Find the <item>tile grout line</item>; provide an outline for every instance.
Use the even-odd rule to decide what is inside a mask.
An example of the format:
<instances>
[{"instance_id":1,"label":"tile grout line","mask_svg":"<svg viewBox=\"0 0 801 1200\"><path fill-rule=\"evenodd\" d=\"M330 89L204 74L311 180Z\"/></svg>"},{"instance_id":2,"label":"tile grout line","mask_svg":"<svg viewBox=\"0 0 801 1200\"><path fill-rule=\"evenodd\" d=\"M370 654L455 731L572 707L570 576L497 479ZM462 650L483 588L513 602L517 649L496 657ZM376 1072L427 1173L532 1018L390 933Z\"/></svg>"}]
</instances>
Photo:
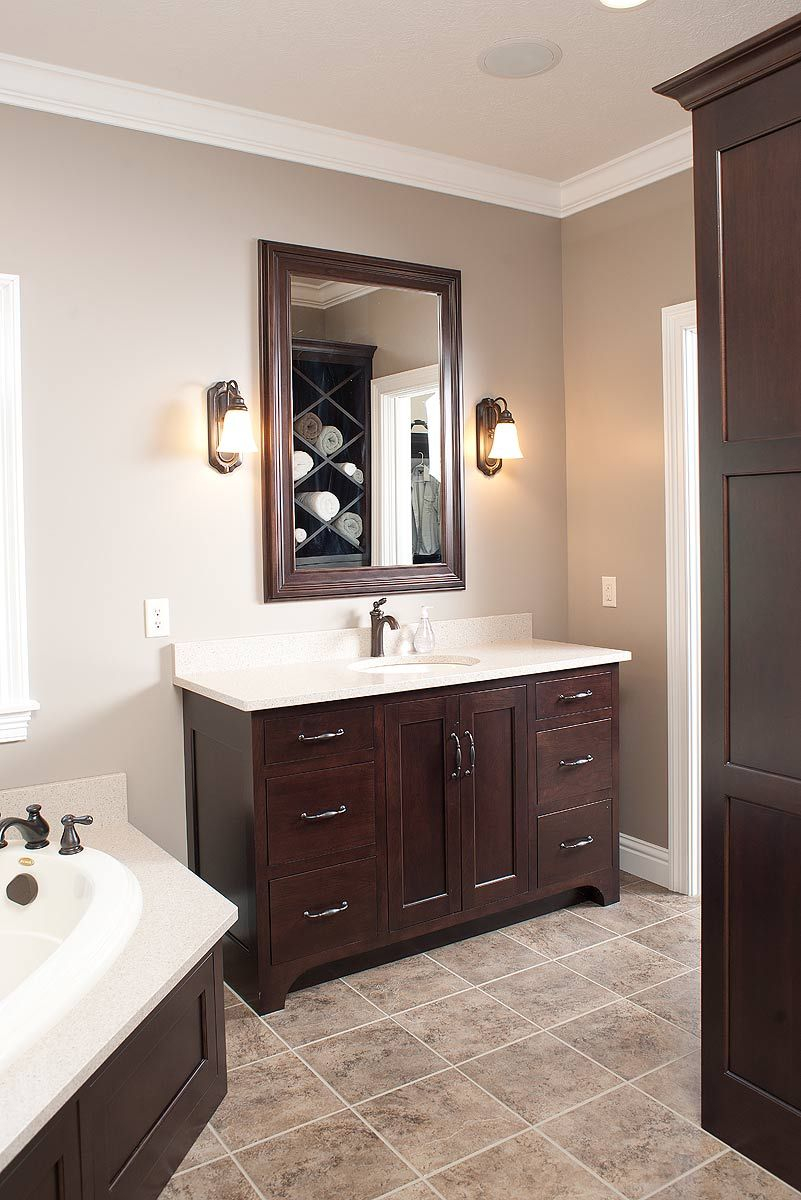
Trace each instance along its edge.
<instances>
[{"instance_id":1,"label":"tile grout line","mask_svg":"<svg viewBox=\"0 0 801 1200\"><path fill-rule=\"evenodd\" d=\"M660 1184L657 1188L645 1194L640 1200L648 1200L652 1197L656 1198L667 1189L683 1181L711 1163L731 1152L731 1150L728 1146L724 1146L720 1151L699 1163L685 1172L664 1184Z\"/></svg>"},{"instance_id":2,"label":"tile grout line","mask_svg":"<svg viewBox=\"0 0 801 1200\"><path fill-rule=\"evenodd\" d=\"M568 1158L599 1181L603 1185L622 1200L630 1200L625 1194L590 1167L584 1163L571 1152L557 1142L540 1128L537 1128L537 1133Z\"/></svg>"}]
</instances>

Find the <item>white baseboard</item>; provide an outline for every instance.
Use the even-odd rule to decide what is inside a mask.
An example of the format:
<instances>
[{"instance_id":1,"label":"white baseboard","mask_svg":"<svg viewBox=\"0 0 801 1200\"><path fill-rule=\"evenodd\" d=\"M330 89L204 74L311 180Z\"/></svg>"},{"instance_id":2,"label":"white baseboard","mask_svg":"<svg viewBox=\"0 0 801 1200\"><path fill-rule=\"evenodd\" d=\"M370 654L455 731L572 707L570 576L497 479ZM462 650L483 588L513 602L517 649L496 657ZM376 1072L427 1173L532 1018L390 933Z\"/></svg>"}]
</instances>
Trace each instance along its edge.
<instances>
[{"instance_id":1,"label":"white baseboard","mask_svg":"<svg viewBox=\"0 0 801 1200\"><path fill-rule=\"evenodd\" d=\"M670 886L669 853L667 848L655 845L626 834L620 833L620 869L666 888Z\"/></svg>"}]
</instances>

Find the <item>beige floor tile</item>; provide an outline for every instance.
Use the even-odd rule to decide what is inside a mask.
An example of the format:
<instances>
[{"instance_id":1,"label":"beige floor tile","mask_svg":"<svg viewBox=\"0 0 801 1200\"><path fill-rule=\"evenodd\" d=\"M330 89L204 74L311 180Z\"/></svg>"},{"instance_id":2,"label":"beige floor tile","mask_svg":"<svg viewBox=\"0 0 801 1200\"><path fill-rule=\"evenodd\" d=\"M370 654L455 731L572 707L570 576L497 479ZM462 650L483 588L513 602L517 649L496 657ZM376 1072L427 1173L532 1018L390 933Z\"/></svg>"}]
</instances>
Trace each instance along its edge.
<instances>
[{"instance_id":1,"label":"beige floor tile","mask_svg":"<svg viewBox=\"0 0 801 1200\"><path fill-rule=\"evenodd\" d=\"M558 963L550 962L486 986L485 990L540 1026L545 1027L570 1019L618 999L617 995L593 982L583 979Z\"/></svg>"},{"instance_id":2,"label":"beige floor tile","mask_svg":"<svg viewBox=\"0 0 801 1200\"><path fill-rule=\"evenodd\" d=\"M586 919L614 934L625 934L663 920L669 915L665 908L633 890L623 889L619 902L605 907L589 902L579 905L576 911Z\"/></svg>"},{"instance_id":3,"label":"beige floor tile","mask_svg":"<svg viewBox=\"0 0 801 1200\"><path fill-rule=\"evenodd\" d=\"M481 1153L434 1176L432 1181L446 1200L606 1200L614 1195L609 1189L533 1130Z\"/></svg>"},{"instance_id":4,"label":"beige floor tile","mask_svg":"<svg viewBox=\"0 0 801 1200\"><path fill-rule=\"evenodd\" d=\"M240 997L226 984L224 987L224 1003L225 1007L242 1003Z\"/></svg>"},{"instance_id":5,"label":"beige floor tile","mask_svg":"<svg viewBox=\"0 0 801 1200\"><path fill-rule=\"evenodd\" d=\"M746 1160L734 1152L730 1151L695 1171L680 1181L657 1193L655 1200L791 1200L801 1194L773 1177L754 1164Z\"/></svg>"},{"instance_id":6,"label":"beige floor tile","mask_svg":"<svg viewBox=\"0 0 801 1200\"><path fill-rule=\"evenodd\" d=\"M421 1172L429 1172L485 1147L524 1128L524 1123L456 1071L451 1071L411 1085L360 1106L359 1110L387 1141Z\"/></svg>"},{"instance_id":7,"label":"beige floor tile","mask_svg":"<svg viewBox=\"0 0 801 1200\"><path fill-rule=\"evenodd\" d=\"M697 1049L698 1039L625 1000L599 1011L588 1014L559 1027L557 1032L559 1037L603 1065L628 1079L633 1078Z\"/></svg>"},{"instance_id":8,"label":"beige floor tile","mask_svg":"<svg viewBox=\"0 0 801 1200\"><path fill-rule=\"evenodd\" d=\"M633 885L626 885L625 890L635 892L653 902L664 906L677 912L686 911L700 907L700 897L692 897L671 891L658 885L645 880L637 880Z\"/></svg>"},{"instance_id":9,"label":"beige floor tile","mask_svg":"<svg viewBox=\"0 0 801 1200\"><path fill-rule=\"evenodd\" d=\"M428 952L429 956L471 983L480 984L507 974L530 967L543 960L543 956L500 932L491 932L486 934L449 945Z\"/></svg>"},{"instance_id":10,"label":"beige floor tile","mask_svg":"<svg viewBox=\"0 0 801 1200\"><path fill-rule=\"evenodd\" d=\"M619 1078L548 1034L541 1033L508 1047L483 1056L464 1065L462 1069L481 1086L531 1123L537 1123L619 1084Z\"/></svg>"},{"instance_id":11,"label":"beige floor tile","mask_svg":"<svg viewBox=\"0 0 801 1200\"><path fill-rule=\"evenodd\" d=\"M507 935L520 941L539 954L549 958L553 958L585 948L607 939L609 934L571 911L561 910L508 927L506 931Z\"/></svg>"},{"instance_id":12,"label":"beige floor tile","mask_svg":"<svg viewBox=\"0 0 801 1200\"><path fill-rule=\"evenodd\" d=\"M488 1050L499 1047L534 1032L538 1027L480 990L471 990L396 1015L395 1020L451 1062L459 1062Z\"/></svg>"},{"instance_id":13,"label":"beige floor tile","mask_svg":"<svg viewBox=\"0 0 801 1200\"><path fill-rule=\"evenodd\" d=\"M237 1158L264 1196L272 1200L371 1200L414 1178L413 1172L349 1111L336 1115L238 1153Z\"/></svg>"},{"instance_id":14,"label":"beige floor tile","mask_svg":"<svg viewBox=\"0 0 801 1200\"><path fill-rule=\"evenodd\" d=\"M208 1124L200 1134L181 1163L176 1169L177 1173L210 1161L225 1155L226 1151Z\"/></svg>"},{"instance_id":15,"label":"beige floor tile","mask_svg":"<svg viewBox=\"0 0 801 1200\"><path fill-rule=\"evenodd\" d=\"M701 1070L700 1051L696 1051L688 1056L658 1069L636 1080L636 1087L693 1122L701 1124Z\"/></svg>"},{"instance_id":16,"label":"beige floor tile","mask_svg":"<svg viewBox=\"0 0 801 1200\"><path fill-rule=\"evenodd\" d=\"M433 1200L436 1194L423 1180L403 1188L392 1196L391 1200Z\"/></svg>"},{"instance_id":17,"label":"beige floor tile","mask_svg":"<svg viewBox=\"0 0 801 1200\"><path fill-rule=\"evenodd\" d=\"M631 1087L625 1086L618 1090L598 1098L544 1124L543 1131L604 1179L633 1200L637 1200L706 1160L722 1148L717 1140Z\"/></svg>"},{"instance_id":18,"label":"beige floor tile","mask_svg":"<svg viewBox=\"0 0 801 1200\"><path fill-rule=\"evenodd\" d=\"M388 1013L394 1013L421 1003L440 998L466 988L469 984L423 954L374 968L348 977L348 982L369 1000Z\"/></svg>"},{"instance_id":19,"label":"beige floor tile","mask_svg":"<svg viewBox=\"0 0 801 1200\"><path fill-rule=\"evenodd\" d=\"M665 981L683 973L686 969L682 963L673 961L628 938L620 938L561 959L563 965L620 994L625 995Z\"/></svg>"},{"instance_id":20,"label":"beige floor tile","mask_svg":"<svg viewBox=\"0 0 801 1200\"><path fill-rule=\"evenodd\" d=\"M331 1113L342 1107L342 1102L305 1066L292 1053L287 1053L229 1072L228 1093L212 1119L213 1127L230 1149L235 1149Z\"/></svg>"},{"instance_id":21,"label":"beige floor tile","mask_svg":"<svg viewBox=\"0 0 801 1200\"><path fill-rule=\"evenodd\" d=\"M619 874L621 889L636 885L645 882L640 877L620 869Z\"/></svg>"},{"instance_id":22,"label":"beige floor tile","mask_svg":"<svg viewBox=\"0 0 801 1200\"><path fill-rule=\"evenodd\" d=\"M700 910L696 910L671 918L661 924L632 934L633 939L691 967L696 967L700 963L701 945Z\"/></svg>"},{"instance_id":23,"label":"beige floor tile","mask_svg":"<svg viewBox=\"0 0 801 1200\"><path fill-rule=\"evenodd\" d=\"M252 1010L243 1004L225 1008L226 1045L228 1066L229 1070L272 1055L286 1051L286 1047Z\"/></svg>"},{"instance_id":24,"label":"beige floor tile","mask_svg":"<svg viewBox=\"0 0 801 1200\"><path fill-rule=\"evenodd\" d=\"M700 994L700 972L695 970L629 997L632 1001L654 1013L680 1026L699 1038L701 1033Z\"/></svg>"},{"instance_id":25,"label":"beige floor tile","mask_svg":"<svg viewBox=\"0 0 801 1200\"><path fill-rule=\"evenodd\" d=\"M257 1200L256 1194L230 1157L174 1177L162 1193L160 1200Z\"/></svg>"},{"instance_id":26,"label":"beige floor tile","mask_svg":"<svg viewBox=\"0 0 801 1200\"><path fill-rule=\"evenodd\" d=\"M271 1014L266 1018L269 1025L292 1046L297 1046L316 1039L339 1033L381 1018L382 1014L344 983L336 980L288 994L285 1010Z\"/></svg>"},{"instance_id":27,"label":"beige floor tile","mask_svg":"<svg viewBox=\"0 0 801 1200\"><path fill-rule=\"evenodd\" d=\"M349 1102L355 1102L397 1087L442 1069L447 1065L441 1058L392 1021L385 1021L308 1045L299 1052L306 1062Z\"/></svg>"}]
</instances>

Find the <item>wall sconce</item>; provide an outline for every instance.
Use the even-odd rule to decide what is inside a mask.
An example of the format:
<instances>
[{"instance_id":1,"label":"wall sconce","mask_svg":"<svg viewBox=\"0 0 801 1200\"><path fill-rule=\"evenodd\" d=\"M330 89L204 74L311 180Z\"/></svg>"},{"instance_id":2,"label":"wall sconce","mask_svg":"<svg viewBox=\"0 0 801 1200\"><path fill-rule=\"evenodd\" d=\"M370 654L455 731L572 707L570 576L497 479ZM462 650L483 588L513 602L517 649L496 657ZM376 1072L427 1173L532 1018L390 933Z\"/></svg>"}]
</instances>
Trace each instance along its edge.
<instances>
[{"instance_id":1,"label":"wall sconce","mask_svg":"<svg viewBox=\"0 0 801 1200\"><path fill-rule=\"evenodd\" d=\"M250 416L235 380L217 382L207 390L209 464L221 473L230 473L242 464L242 454L256 452L258 448L253 436Z\"/></svg>"},{"instance_id":2,"label":"wall sconce","mask_svg":"<svg viewBox=\"0 0 801 1200\"><path fill-rule=\"evenodd\" d=\"M504 459L521 459L523 455L519 443L515 421L505 399L501 397L496 398L486 397L477 403L476 412L477 466L486 476L492 476L501 469Z\"/></svg>"}]
</instances>

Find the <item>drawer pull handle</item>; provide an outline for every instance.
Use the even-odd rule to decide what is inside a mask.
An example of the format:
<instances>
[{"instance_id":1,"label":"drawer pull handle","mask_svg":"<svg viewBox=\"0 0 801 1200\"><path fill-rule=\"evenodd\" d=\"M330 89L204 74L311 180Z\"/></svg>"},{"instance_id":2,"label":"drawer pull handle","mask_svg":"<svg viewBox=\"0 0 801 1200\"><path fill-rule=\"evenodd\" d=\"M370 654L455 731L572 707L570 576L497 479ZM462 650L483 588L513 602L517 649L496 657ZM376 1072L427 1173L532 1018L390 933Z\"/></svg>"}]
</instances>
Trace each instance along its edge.
<instances>
[{"instance_id":1,"label":"drawer pull handle","mask_svg":"<svg viewBox=\"0 0 801 1200\"><path fill-rule=\"evenodd\" d=\"M594 761L592 754L587 755L570 760L560 760L559 767L568 769L575 768L590 764Z\"/></svg>"},{"instance_id":2,"label":"drawer pull handle","mask_svg":"<svg viewBox=\"0 0 801 1200\"><path fill-rule=\"evenodd\" d=\"M452 732L449 739L454 741L456 745L455 770L451 774L451 779L457 779L461 778L462 772L462 752L460 739L457 734Z\"/></svg>"},{"instance_id":3,"label":"drawer pull handle","mask_svg":"<svg viewBox=\"0 0 801 1200\"><path fill-rule=\"evenodd\" d=\"M304 918L311 920L321 919L335 916L347 910L349 906L347 900L343 900L340 905L316 911L305 910L303 914Z\"/></svg>"},{"instance_id":4,"label":"drawer pull handle","mask_svg":"<svg viewBox=\"0 0 801 1200\"><path fill-rule=\"evenodd\" d=\"M471 774L475 774L476 760L476 750L474 738L471 731L466 730L464 736L468 739L469 745L469 766L464 773L465 777L469 777Z\"/></svg>"},{"instance_id":5,"label":"drawer pull handle","mask_svg":"<svg viewBox=\"0 0 801 1200\"><path fill-rule=\"evenodd\" d=\"M558 703L572 703L591 698L593 694L591 689L570 694L563 694L558 696Z\"/></svg>"},{"instance_id":6,"label":"drawer pull handle","mask_svg":"<svg viewBox=\"0 0 801 1200\"><path fill-rule=\"evenodd\" d=\"M345 730L340 728L334 732L326 732L316 735L308 736L301 732L298 736L298 742L318 742L337 738L344 736Z\"/></svg>"},{"instance_id":7,"label":"drawer pull handle","mask_svg":"<svg viewBox=\"0 0 801 1200\"><path fill-rule=\"evenodd\" d=\"M582 848L593 844L594 840L591 834L586 836L564 841L560 843L560 849L565 850L572 850Z\"/></svg>"},{"instance_id":8,"label":"drawer pull handle","mask_svg":"<svg viewBox=\"0 0 801 1200\"><path fill-rule=\"evenodd\" d=\"M347 811L346 805L341 805L337 810L329 810L314 814L309 814L303 811L300 815L302 820L309 821L316 821L334 818L339 815L344 815Z\"/></svg>"}]
</instances>

